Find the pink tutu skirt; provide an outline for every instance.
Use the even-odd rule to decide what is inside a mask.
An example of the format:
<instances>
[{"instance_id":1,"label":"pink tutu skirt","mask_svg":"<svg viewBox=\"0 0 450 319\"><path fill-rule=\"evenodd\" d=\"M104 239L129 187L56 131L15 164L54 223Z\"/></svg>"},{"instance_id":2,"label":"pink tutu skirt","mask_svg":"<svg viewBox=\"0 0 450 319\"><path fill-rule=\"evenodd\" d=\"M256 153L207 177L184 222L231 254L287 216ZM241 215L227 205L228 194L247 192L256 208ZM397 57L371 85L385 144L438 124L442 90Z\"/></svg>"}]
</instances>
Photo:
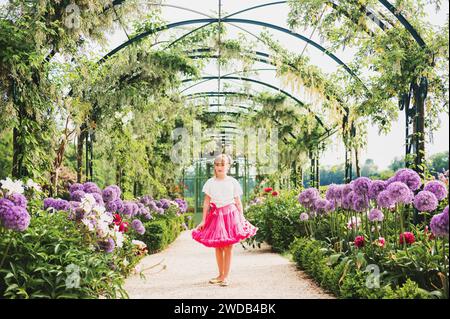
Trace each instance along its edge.
<instances>
[{"instance_id":1,"label":"pink tutu skirt","mask_svg":"<svg viewBox=\"0 0 450 319\"><path fill-rule=\"evenodd\" d=\"M247 221L244 216L240 213L235 204L230 204L223 207L217 208L214 203L211 203L210 210L205 220L205 224L202 230L194 229L192 232L192 238L207 247L222 247L234 244L251 237L255 235L258 229Z\"/></svg>"}]
</instances>

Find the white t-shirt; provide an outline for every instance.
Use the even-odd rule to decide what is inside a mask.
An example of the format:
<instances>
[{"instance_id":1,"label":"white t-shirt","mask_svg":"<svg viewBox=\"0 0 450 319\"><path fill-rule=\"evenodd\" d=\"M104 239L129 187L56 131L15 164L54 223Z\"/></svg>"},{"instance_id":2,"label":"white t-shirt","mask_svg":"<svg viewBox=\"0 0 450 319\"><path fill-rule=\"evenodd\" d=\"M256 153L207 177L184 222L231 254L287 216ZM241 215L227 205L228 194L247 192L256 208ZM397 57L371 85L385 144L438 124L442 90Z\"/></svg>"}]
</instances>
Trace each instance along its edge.
<instances>
[{"instance_id":1,"label":"white t-shirt","mask_svg":"<svg viewBox=\"0 0 450 319\"><path fill-rule=\"evenodd\" d=\"M215 203L218 208L231 204L235 202L234 198L243 194L242 189L238 181L234 178L230 176L226 176L225 179L221 180L214 177L207 180L203 187L202 192L203 192L211 197L211 202Z\"/></svg>"}]
</instances>

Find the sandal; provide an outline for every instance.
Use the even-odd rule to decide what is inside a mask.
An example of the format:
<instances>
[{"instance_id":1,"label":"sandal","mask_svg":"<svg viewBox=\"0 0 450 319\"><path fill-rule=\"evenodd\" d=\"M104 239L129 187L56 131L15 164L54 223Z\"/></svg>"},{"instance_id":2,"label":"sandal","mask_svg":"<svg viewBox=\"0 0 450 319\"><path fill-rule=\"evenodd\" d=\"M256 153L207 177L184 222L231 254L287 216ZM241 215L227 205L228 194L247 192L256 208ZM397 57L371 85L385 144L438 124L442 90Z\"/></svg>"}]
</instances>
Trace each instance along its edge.
<instances>
[{"instance_id":1,"label":"sandal","mask_svg":"<svg viewBox=\"0 0 450 319\"><path fill-rule=\"evenodd\" d=\"M230 283L229 282L226 278L225 280L224 280L220 282L220 286L226 287L224 286L229 286Z\"/></svg>"},{"instance_id":2,"label":"sandal","mask_svg":"<svg viewBox=\"0 0 450 319\"><path fill-rule=\"evenodd\" d=\"M215 278L213 278L209 280L209 283L212 284L217 284L222 282L222 280Z\"/></svg>"}]
</instances>

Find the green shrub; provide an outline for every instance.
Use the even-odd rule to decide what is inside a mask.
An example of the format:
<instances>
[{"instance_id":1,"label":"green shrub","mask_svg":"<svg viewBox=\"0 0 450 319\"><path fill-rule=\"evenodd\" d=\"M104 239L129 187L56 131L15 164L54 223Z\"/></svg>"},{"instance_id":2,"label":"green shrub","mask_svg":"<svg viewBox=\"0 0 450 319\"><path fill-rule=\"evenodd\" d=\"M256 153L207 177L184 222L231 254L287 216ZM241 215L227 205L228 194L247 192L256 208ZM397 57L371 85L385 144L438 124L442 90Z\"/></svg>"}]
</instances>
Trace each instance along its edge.
<instances>
[{"instance_id":1,"label":"green shrub","mask_svg":"<svg viewBox=\"0 0 450 319\"><path fill-rule=\"evenodd\" d=\"M123 260L115 254L108 254L94 250L84 243L83 235L76 227L75 223L68 221L65 213L50 214L42 212L39 217L32 218L30 226L24 233L5 231L0 238L0 256L5 258L0 268L0 295L6 298L97 298L101 296L108 298L127 297L126 293L122 286L124 279L124 275L120 270L126 269L122 266ZM77 271L80 279L78 288L74 276ZM129 255L128 260L135 264L134 256ZM69 286L65 283L69 279ZM70 281L71 277L75 281Z\"/></svg>"}]
</instances>

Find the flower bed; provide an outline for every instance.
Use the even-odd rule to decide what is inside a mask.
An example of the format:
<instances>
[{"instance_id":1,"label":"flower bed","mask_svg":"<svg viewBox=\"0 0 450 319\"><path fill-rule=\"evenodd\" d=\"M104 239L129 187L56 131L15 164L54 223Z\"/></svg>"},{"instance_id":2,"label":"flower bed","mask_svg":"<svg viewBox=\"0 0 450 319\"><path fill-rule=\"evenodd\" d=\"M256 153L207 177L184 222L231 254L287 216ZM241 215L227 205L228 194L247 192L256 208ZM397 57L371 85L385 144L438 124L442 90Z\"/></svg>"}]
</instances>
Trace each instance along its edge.
<instances>
[{"instance_id":1,"label":"flower bed","mask_svg":"<svg viewBox=\"0 0 450 319\"><path fill-rule=\"evenodd\" d=\"M258 201L254 201L247 211L248 219L262 230L259 236L248 243L254 245L266 240L276 251L290 251L300 268L304 269L314 277L318 282L338 296L346 298L401 298L407 291L416 298L433 297L448 297L448 179L441 175L441 181L436 180L422 181L414 171L403 168L387 181L373 181L364 177L358 179L347 185L330 185L322 197L319 190L312 188L304 190L298 195L291 192L280 192L277 197L263 195ZM375 282L373 286L367 279Z\"/></svg>"},{"instance_id":2,"label":"flower bed","mask_svg":"<svg viewBox=\"0 0 450 319\"><path fill-rule=\"evenodd\" d=\"M7 298L110 298L128 297L122 286L127 275L138 272L137 264L149 252L154 252L163 248L177 237L182 229L192 227L192 216L186 215L187 205L183 200L177 199L173 201L168 199L154 200L147 196L133 201L124 201L120 200L121 190L116 186L109 186L102 190L94 183L72 184L66 198L44 198L39 186L30 181L24 186L21 181L1 180L0 203L0 272L3 280L0 280L0 296ZM156 240L158 233L152 224L163 223L168 225L162 233L163 243Z\"/></svg>"}]
</instances>

